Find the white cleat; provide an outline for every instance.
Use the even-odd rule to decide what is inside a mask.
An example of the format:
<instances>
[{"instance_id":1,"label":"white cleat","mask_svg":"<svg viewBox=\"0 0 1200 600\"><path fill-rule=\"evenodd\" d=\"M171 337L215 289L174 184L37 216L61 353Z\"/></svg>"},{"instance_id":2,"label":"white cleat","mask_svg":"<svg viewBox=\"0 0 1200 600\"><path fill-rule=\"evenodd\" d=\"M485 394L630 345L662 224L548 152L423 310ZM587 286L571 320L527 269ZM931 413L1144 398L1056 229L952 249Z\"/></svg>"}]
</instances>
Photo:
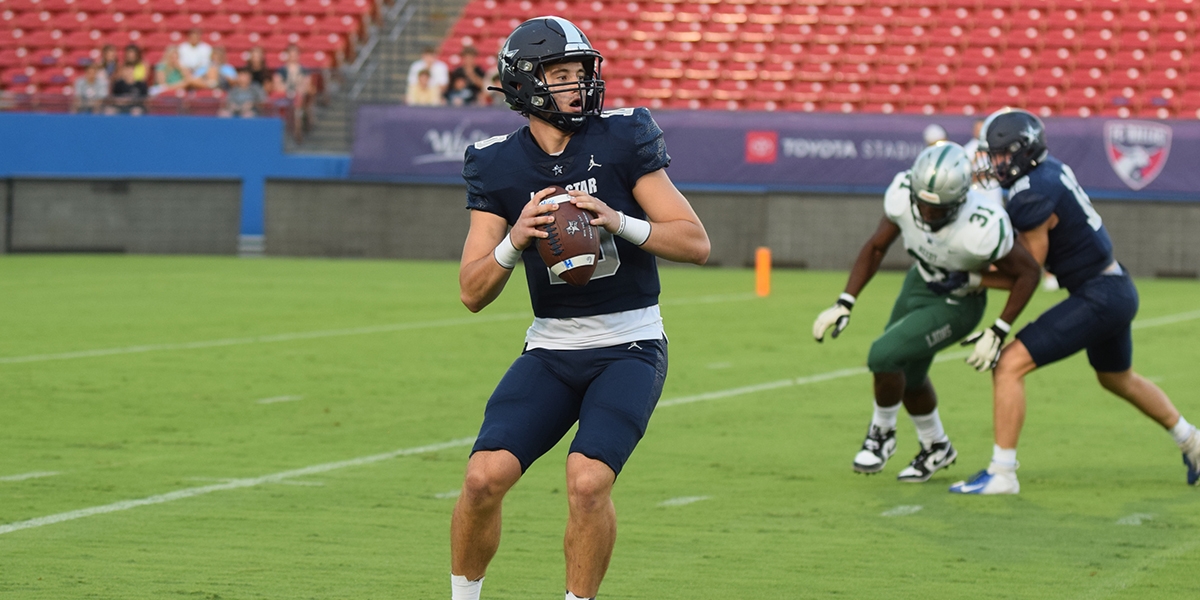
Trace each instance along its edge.
<instances>
[{"instance_id":1,"label":"white cleat","mask_svg":"<svg viewBox=\"0 0 1200 600\"><path fill-rule=\"evenodd\" d=\"M978 472L968 480L955 483L950 487L949 492L959 494L984 495L1018 494L1021 489L1014 469L1000 469L990 466L988 469Z\"/></svg>"},{"instance_id":2,"label":"white cleat","mask_svg":"<svg viewBox=\"0 0 1200 600\"><path fill-rule=\"evenodd\" d=\"M858 473L873 474L882 471L888 460L894 453L896 448L895 429L884 431L872 424L869 428L861 449L856 455L853 462L853 470Z\"/></svg>"}]
</instances>

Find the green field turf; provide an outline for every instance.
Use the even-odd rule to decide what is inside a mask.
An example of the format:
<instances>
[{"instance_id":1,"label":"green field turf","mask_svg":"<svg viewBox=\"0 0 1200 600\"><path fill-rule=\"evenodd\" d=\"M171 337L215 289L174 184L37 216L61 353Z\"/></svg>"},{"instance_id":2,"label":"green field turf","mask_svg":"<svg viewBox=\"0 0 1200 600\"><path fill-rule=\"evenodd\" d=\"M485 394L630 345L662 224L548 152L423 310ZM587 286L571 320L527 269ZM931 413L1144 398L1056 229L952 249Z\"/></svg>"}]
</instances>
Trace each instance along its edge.
<instances>
[{"instance_id":1,"label":"green field turf","mask_svg":"<svg viewBox=\"0 0 1200 600\"><path fill-rule=\"evenodd\" d=\"M0 598L448 599L448 522L468 451L488 394L518 352L531 316L521 273L496 303L474 316L459 304L455 263L149 257L0 257ZM663 309L672 355L666 390L649 432L615 486L620 538L600 596L611 599L718 598L1195 598L1200 586L1200 489L1186 487L1180 457L1168 434L1098 387L1082 355L1031 376L1018 497L951 497L946 486L986 466L991 450L990 380L952 357L933 366L947 431L961 452L958 464L926 484L899 484L893 477L918 448L912 426L902 416L898 454L881 477L856 476L849 466L871 416L870 382L862 371L869 343L885 323L901 274L882 273L862 295L851 326L840 339L818 346L810 336L811 321L843 288L845 273L776 271L770 298L755 298L749 270L664 268ZM484 586L485 599L562 598L565 443L534 466L506 499L504 539ZM1134 367L1160 384L1193 422L1200 421L1200 283L1143 279ZM1066 293L1038 293L1024 318L1035 316ZM1006 296L994 293L986 321L993 319Z\"/></svg>"}]
</instances>

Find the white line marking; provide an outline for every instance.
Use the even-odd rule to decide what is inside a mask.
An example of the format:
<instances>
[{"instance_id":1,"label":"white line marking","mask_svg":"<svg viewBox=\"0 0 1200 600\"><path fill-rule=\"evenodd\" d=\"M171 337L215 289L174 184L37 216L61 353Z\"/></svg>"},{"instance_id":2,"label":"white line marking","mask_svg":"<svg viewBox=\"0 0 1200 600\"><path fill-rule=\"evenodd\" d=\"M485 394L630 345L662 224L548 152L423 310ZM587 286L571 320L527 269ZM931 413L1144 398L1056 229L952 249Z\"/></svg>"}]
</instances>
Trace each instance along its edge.
<instances>
[{"instance_id":1,"label":"white line marking","mask_svg":"<svg viewBox=\"0 0 1200 600\"><path fill-rule=\"evenodd\" d=\"M152 344L124 347L10 357L0 357L0 364L12 364L109 356L164 351L201 349L250 344L269 343L394 332L490 323L533 318L529 312L514 312L427 321L341 329L286 333L239 338L232 338L191 342ZM726 294L677 299L661 302L665 306L672 306L715 303L748 300L755 298L755 294Z\"/></svg>"},{"instance_id":2,"label":"white line marking","mask_svg":"<svg viewBox=\"0 0 1200 600\"><path fill-rule=\"evenodd\" d=\"M446 492L434 494L434 498L439 499L454 499L459 497L461 493L461 489L457 490Z\"/></svg>"},{"instance_id":3,"label":"white line marking","mask_svg":"<svg viewBox=\"0 0 1200 600\"><path fill-rule=\"evenodd\" d=\"M706 368L711 369L725 369L730 368L733 366L731 362L717 362L706 365Z\"/></svg>"},{"instance_id":4,"label":"white line marking","mask_svg":"<svg viewBox=\"0 0 1200 600\"><path fill-rule=\"evenodd\" d=\"M0 364L10 364L97 357L163 351L200 349L251 344L280 342L382 333L497 322L529 317L529 313L503 313L495 315L472 317L343 329L291 333L179 343L151 344L137 346L11 357L0 357Z\"/></svg>"},{"instance_id":5,"label":"white line marking","mask_svg":"<svg viewBox=\"0 0 1200 600\"><path fill-rule=\"evenodd\" d=\"M182 490L136 500L131 500L12 523L0 526L0 535L25 529L153 504L158 504L214 492L255 486L315 473L325 472L346 467L367 464L401 456L425 453L472 444L475 438L464 438L458 440L353 459L298 469L252 479L232 480L226 483ZM660 402L657 406L673 406L748 394L756 392L808 384L866 373L866 367L857 367L820 374L715 392L682 397ZM1200 318L1200 310L1143 321L1142 327L1151 327ZM934 361L941 361L962 358L970 354L966 351L940 354ZM1179 547L1183 551L1189 550L1195 543ZM709 497L695 497L703 500Z\"/></svg>"},{"instance_id":6,"label":"white line marking","mask_svg":"<svg viewBox=\"0 0 1200 600\"><path fill-rule=\"evenodd\" d=\"M1131 329L1139 329L1171 324L1193 320L1200 319L1200 310L1153 318L1136 320L1131 325Z\"/></svg>"},{"instance_id":7,"label":"white line marking","mask_svg":"<svg viewBox=\"0 0 1200 600\"><path fill-rule=\"evenodd\" d=\"M1090 590L1084 592L1077 597L1092 600L1099 600L1124 591L1127 598L1129 588L1138 581L1158 568L1165 566L1173 559L1179 558L1195 550L1200 541L1193 536L1190 540L1176 546L1148 556L1135 565L1131 566L1107 581L1101 583Z\"/></svg>"},{"instance_id":8,"label":"white line marking","mask_svg":"<svg viewBox=\"0 0 1200 600\"><path fill-rule=\"evenodd\" d=\"M1153 520L1154 516L1153 514L1145 513L1135 513L1121 518L1116 521L1116 524L1121 525L1140 526L1145 521Z\"/></svg>"},{"instance_id":9,"label":"white line marking","mask_svg":"<svg viewBox=\"0 0 1200 600\"><path fill-rule=\"evenodd\" d=\"M303 396L297 395L286 395L284 396L280 396L260 399L255 401L258 404L269 404L302 400Z\"/></svg>"},{"instance_id":10,"label":"white line marking","mask_svg":"<svg viewBox=\"0 0 1200 600\"><path fill-rule=\"evenodd\" d=\"M657 506L662 507L673 507L686 505L710 499L710 496L687 496L683 497L680 497L669 499L659 503Z\"/></svg>"},{"instance_id":11,"label":"white line marking","mask_svg":"<svg viewBox=\"0 0 1200 600\"><path fill-rule=\"evenodd\" d=\"M356 458L342 461L320 464L253 478L235 479L224 483L184 489L159 495L134 500L130 500L11 523L0 526L0 535L28 529L96 515L126 510L142 506L160 504L220 491L253 487L270 483L277 483L290 479L388 460L399 457L422 454L470 445L475 441L473 437Z\"/></svg>"},{"instance_id":12,"label":"white line marking","mask_svg":"<svg viewBox=\"0 0 1200 600\"><path fill-rule=\"evenodd\" d=\"M881 516L888 517L905 516L914 514L922 510L924 506L916 505L900 505L881 513Z\"/></svg>"},{"instance_id":13,"label":"white line marking","mask_svg":"<svg viewBox=\"0 0 1200 600\"><path fill-rule=\"evenodd\" d=\"M5 476L0 476L0 482L13 482L54 476L60 474L60 472L54 471L46 471L44 472L33 472L21 474Z\"/></svg>"}]
</instances>

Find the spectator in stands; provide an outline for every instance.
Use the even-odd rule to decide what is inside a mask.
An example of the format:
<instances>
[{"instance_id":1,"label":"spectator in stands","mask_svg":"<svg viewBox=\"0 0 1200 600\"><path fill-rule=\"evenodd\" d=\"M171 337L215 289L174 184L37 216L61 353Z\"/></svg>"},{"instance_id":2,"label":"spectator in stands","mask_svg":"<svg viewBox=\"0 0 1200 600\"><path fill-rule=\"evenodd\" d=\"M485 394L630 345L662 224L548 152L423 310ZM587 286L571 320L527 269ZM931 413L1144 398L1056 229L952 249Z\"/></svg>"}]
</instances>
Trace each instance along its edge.
<instances>
[{"instance_id":1,"label":"spectator in stands","mask_svg":"<svg viewBox=\"0 0 1200 600\"><path fill-rule=\"evenodd\" d=\"M208 66L211 61L213 49L209 44L203 41L202 32L199 28L193 28L189 33L186 41L180 44L177 49L179 58L179 64L189 71L194 72Z\"/></svg>"},{"instance_id":2,"label":"spectator in stands","mask_svg":"<svg viewBox=\"0 0 1200 600\"><path fill-rule=\"evenodd\" d=\"M947 134L942 126L935 124L930 124L923 130L923 138L926 145L931 146L939 142L947 141Z\"/></svg>"},{"instance_id":3,"label":"spectator in stands","mask_svg":"<svg viewBox=\"0 0 1200 600\"><path fill-rule=\"evenodd\" d=\"M445 94L446 105L459 107L464 106L471 106L476 104L476 95L469 86L469 82L464 78L451 78L451 88Z\"/></svg>"},{"instance_id":4,"label":"spectator in stands","mask_svg":"<svg viewBox=\"0 0 1200 600\"><path fill-rule=\"evenodd\" d=\"M410 85L406 91L406 104L413 106L439 106L445 103L445 99L439 88L433 84L431 75L428 70L420 70L417 75L417 81L415 85Z\"/></svg>"},{"instance_id":5,"label":"spectator in stands","mask_svg":"<svg viewBox=\"0 0 1200 600\"><path fill-rule=\"evenodd\" d=\"M437 59L436 50L433 46L426 46L422 52L421 58L413 63L410 67L407 79L407 84L410 88L417 83L419 72L424 70L429 72L431 84L437 89L439 94L444 94L448 87L449 83L448 69L445 63Z\"/></svg>"},{"instance_id":6,"label":"spectator in stands","mask_svg":"<svg viewBox=\"0 0 1200 600\"><path fill-rule=\"evenodd\" d=\"M143 60L141 49L137 45L130 43L124 49L123 66L133 67L133 72L134 80L143 83L147 83L149 74L148 69Z\"/></svg>"},{"instance_id":7,"label":"spectator in stands","mask_svg":"<svg viewBox=\"0 0 1200 600\"><path fill-rule=\"evenodd\" d=\"M76 80L74 85L73 106L73 112L88 114L98 113L102 107L106 98L109 94L109 87L107 79L102 75L103 71L100 65L97 61L87 66L84 75Z\"/></svg>"},{"instance_id":8,"label":"spectator in stands","mask_svg":"<svg viewBox=\"0 0 1200 600\"><path fill-rule=\"evenodd\" d=\"M148 89L145 81L137 79L137 71L134 65L126 63L120 69L118 79L113 83L111 96L105 114L121 114L140 115L145 112L145 99L148 94Z\"/></svg>"},{"instance_id":9,"label":"spectator in stands","mask_svg":"<svg viewBox=\"0 0 1200 600\"><path fill-rule=\"evenodd\" d=\"M100 53L99 64L102 70L102 74L107 81L113 82L119 77L120 57L115 46L111 44L107 44L102 47Z\"/></svg>"},{"instance_id":10,"label":"spectator in stands","mask_svg":"<svg viewBox=\"0 0 1200 600\"><path fill-rule=\"evenodd\" d=\"M472 46L466 46L460 53L461 64L449 76L450 81L447 93L447 103L454 106L481 104L480 94L483 90L485 73L483 68L477 64L477 50ZM459 83L465 81L465 86Z\"/></svg>"},{"instance_id":11,"label":"spectator in stands","mask_svg":"<svg viewBox=\"0 0 1200 600\"><path fill-rule=\"evenodd\" d=\"M284 65L279 68L274 77L272 93L277 94L281 93L291 100L293 121L293 131L298 140L300 135L311 123L311 91L312 80L309 71L301 63L301 55L299 47L295 44L289 44L286 51L286 57Z\"/></svg>"},{"instance_id":12,"label":"spectator in stands","mask_svg":"<svg viewBox=\"0 0 1200 600\"><path fill-rule=\"evenodd\" d=\"M250 72L253 82L260 86L268 94L272 92L272 87L274 74L268 67L264 51L261 46L255 46L251 48L245 67Z\"/></svg>"},{"instance_id":13,"label":"spectator in stands","mask_svg":"<svg viewBox=\"0 0 1200 600\"><path fill-rule=\"evenodd\" d=\"M150 95L157 95L167 92L186 89L190 81L194 79L190 71L180 64L177 46L168 46L163 54L162 61L155 66L155 84L150 90Z\"/></svg>"},{"instance_id":14,"label":"spectator in stands","mask_svg":"<svg viewBox=\"0 0 1200 600\"><path fill-rule=\"evenodd\" d=\"M267 95L258 84L254 82L248 68L244 67L237 71L235 84L228 92L225 105L218 115L224 117L239 117L248 118L257 116L257 110L259 105L267 101Z\"/></svg>"},{"instance_id":15,"label":"spectator in stands","mask_svg":"<svg viewBox=\"0 0 1200 600\"><path fill-rule=\"evenodd\" d=\"M507 109L509 108L504 93L500 91L489 89L486 96L487 103L490 107ZM501 82L499 74L493 74L489 88L501 88Z\"/></svg>"},{"instance_id":16,"label":"spectator in stands","mask_svg":"<svg viewBox=\"0 0 1200 600\"><path fill-rule=\"evenodd\" d=\"M237 70L226 61L227 54L224 47L218 47L213 50L211 62L206 66L196 71L194 76L202 82L204 88L228 90L232 87L238 76Z\"/></svg>"}]
</instances>

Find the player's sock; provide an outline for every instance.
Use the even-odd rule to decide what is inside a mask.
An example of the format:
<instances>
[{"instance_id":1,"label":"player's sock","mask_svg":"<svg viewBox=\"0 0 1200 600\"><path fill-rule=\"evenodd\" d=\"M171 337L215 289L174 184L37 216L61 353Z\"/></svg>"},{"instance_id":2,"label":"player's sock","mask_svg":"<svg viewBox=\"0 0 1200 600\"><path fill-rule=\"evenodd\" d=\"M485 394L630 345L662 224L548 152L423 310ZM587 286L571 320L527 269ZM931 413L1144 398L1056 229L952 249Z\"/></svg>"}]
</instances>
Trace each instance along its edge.
<instances>
[{"instance_id":1,"label":"player's sock","mask_svg":"<svg viewBox=\"0 0 1200 600\"><path fill-rule=\"evenodd\" d=\"M882 407L875 403L872 424L885 432L895 429L898 413L901 405L899 404L889 407Z\"/></svg>"},{"instance_id":2,"label":"player's sock","mask_svg":"<svg viewBox=\"0 0 1200 600\"><path fill-rule=\"evenodd\" d=\"M571 592L567 591L565 596L565 600L594 600L594 598L582 598L575 595Z\"/></svg>"},{"instance_id":3,"label":"player's sock","mask_svg":"<svg viewBox=\"0 0 1200 600\"><path fill-rule=\"evenodd\" d=\"M994 444L993 457L991 462L991 466L997 469L1007 471L1016 471L1018 464L1016 457L1017 450L1015 448L1011 449L1004 449Z\"/></svg>"},{"instance_id":4,"label":"player's sock","mask_svg":"<svg viewBox=\"0 0 1200 600\"><path fill-rule=\"evenodd\" d=\"M916 428L918 437L923 447L928 448L933 444L948 441L936 407L931 413L924 415L910 415L911 418Z\"/></svg>"},{"instance_id":5,"label":"player's sock","mask_svg":"<svg viewBox=\"0 0 1200 600\"><path fill-rule=\"evenodd\" d=\"M482 584L484 577L474 581L469 580L464 576L460 576L451 574L452 596L452 600L479 600Z\"/></svg>"},{"instance_id":6,"label":"player's sock","mask_svg":"<svg viewBox=\"0 0 1200 600\"><path fill-rule=\"evenodd\" d=\"M1176 425L1169 430L1176 443L1180 448L1184 448L1196 428L1191 424L1181 415Z\"/></svg>"}]
</instances>

